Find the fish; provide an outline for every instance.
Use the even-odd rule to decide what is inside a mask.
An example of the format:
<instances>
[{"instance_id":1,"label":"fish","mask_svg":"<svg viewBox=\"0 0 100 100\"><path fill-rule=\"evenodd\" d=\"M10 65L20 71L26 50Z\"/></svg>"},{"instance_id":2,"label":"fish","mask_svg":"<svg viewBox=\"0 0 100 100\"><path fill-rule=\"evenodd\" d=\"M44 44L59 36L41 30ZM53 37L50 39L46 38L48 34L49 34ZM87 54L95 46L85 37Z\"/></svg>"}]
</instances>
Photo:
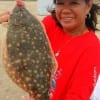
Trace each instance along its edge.
<instances>
[{"instance_id":1,"label":"fish","mask_svg":"<svg viewBox=\"0 0 100 100\"><path fill-rule=\"evenodd\" d=\"M11 14L9 19L7 32L5 40L3 54L4 66L6 71L8 75L12 80L15 83L21 88L28 93L31 98L33 98L33 100L49 100L49 92L52 78L56 70L57 66L57 62L54 55L52 48L44 27L42 23L32 14L28 11L26 7L20 3L18 4L14 8Z\"/></svg>"}]
</instances>

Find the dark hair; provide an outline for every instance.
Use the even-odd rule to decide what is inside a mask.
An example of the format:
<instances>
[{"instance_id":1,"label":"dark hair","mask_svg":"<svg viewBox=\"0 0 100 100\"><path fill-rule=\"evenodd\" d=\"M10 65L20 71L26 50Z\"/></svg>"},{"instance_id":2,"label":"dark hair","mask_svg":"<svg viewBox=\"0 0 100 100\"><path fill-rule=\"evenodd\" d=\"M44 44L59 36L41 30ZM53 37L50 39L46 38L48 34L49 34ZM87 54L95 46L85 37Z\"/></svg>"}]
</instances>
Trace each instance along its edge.
<instances>
[{"instance_id":1,"label":"dark hair","mask_svg":"<svg viewBox=\"0 0 100 100\"><path fill-rule=\"evenodd\" d=\"M88 15L87 16L86 21L85 19L86 26L94 31L98 30L100 30L96 28L97 24L98 24L97 21L97 14L99 17L100 13L100 8L99 4L92 4L91 10L90 11ZM58 21L55 14L56 13L54 8L53 10L52 8L51 13L53 17L57 22L57 24L61 27L62 27L60 23ZM53 0L53 3L56 4L56 0ZM87 4L89 1L89 0L85 0Z\"/></svg>"},{"instance_id":2,"label":"dark hair","mask_svg":"<svg viewBox=\"0 0 100 100\"><path fill-rule=\"evenodd\" d=\"M95 31L96 30L100 30L96 28L97 23L98 25L97 20L97 14L99 17L100 13L100 6L96 4L93 4L89 14L91 15L87 15L86 22L85 20L87 27L88 27L94 30Z\"/></svg>"}]
</instances>

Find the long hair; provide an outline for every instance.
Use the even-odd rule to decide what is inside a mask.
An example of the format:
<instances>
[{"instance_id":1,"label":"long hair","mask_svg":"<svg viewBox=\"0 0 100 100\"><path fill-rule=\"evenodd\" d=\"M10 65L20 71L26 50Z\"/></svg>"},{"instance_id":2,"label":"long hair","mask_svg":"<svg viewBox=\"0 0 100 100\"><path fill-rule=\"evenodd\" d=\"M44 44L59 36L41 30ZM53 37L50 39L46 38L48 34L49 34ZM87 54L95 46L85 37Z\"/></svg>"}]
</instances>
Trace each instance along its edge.
<instances>
[{"instance_id":1,"label":"long hair","mask_svg":"<svg viewBox=\"0 0 100 100\"><path fill-rule=\"evenodd\" d=\"M93 4L91 9L89 13L91 15L87 15L86 21L85 22L87 26L88 27L94 30L95 31L96 30L100 30L96 28L96 27L98 23L96 22L98 22L97 19L97 15L100 16L100 6L96 4Z\"/></svg>"},{"instance_id":2,"label":"long hair","mask_svg":"<svg viewBox=\"0 0 100 100\"><path fill-rule=\"evenodd\" d=\"M97 16L100 16L100 5L99 7L100 4L95 4L93 3L90 11L89 14L88 13L86 20L85 18L85 22L86 26L94 31L98 30L100 30L96 28L96 27L98 23L97 24L98 20L97 22ZM53 17L56 21L59 26L62 27L58 20L57 21L55 9L53 9L50 11ZM56 4L56 0L53 0L53 3ZM87 4L89 1L89 0L85 0Z\"/></svg>"}]
</instances>

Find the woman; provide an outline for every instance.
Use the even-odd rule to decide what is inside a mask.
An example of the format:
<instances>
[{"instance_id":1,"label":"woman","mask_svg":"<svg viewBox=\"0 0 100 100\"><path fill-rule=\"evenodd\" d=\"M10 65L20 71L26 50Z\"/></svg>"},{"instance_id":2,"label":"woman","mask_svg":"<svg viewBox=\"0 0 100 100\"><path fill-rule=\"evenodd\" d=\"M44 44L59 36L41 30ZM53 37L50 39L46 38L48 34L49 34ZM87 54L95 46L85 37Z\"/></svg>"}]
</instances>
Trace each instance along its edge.
<instances>
[{"instance_id":1,"label":"woman","mask_svg":"<svg viewBox=\"0 0 100 100\"><path fill-rule=\"evenodd\" d=\"M100 43L96 37L95 35L96 25L97 24L96 19L96 11L100 11L100 7L98 7L94 5L92 0L54 0L55 4L55 8L52 12L53 17L51 16L46 17L43 21L44 24L46 29L54 51L59 66L55 76L54 77L53 81L53 85L51 89L52 100L89 100L90 97L97 80L100 67Z\"/></svg>"},{"instance_id":2,"label":"woman","mask_svg":"<svg viewBox=\"0 0 100 100\"><path fill-rule=\"evenodd\" d=\"M49 38L58 63L58 68L56 72L52 81L50 92L50 96L51 100L89 100L91 96L97 81L100 71L100 42L96 36L95 33L97 21L96 17L96 13L99 13L100 9L100 7L94 4L92 0L54 0L55 6L54 10L52 10L51 15L45 17L42 21L45 27L47 34ZM0 18L2 23L8 20L9 16L9 12L6 12L2 13Z\"/></svg>"}]
</instances>

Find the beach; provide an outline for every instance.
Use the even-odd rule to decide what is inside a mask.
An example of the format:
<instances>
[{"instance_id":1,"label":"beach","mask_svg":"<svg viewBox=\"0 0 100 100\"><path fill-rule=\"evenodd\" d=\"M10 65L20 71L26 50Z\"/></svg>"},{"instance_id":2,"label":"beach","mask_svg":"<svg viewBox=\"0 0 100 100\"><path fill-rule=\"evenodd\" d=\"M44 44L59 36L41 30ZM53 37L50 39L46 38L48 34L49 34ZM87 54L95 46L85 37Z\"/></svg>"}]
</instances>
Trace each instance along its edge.
<instances>
[{"instance_id":1,"label":"beach","mask_svg":"<svg viewBox=\"0 0 100 100\"><path fill-rule=\"evenodd\" d=\"M4 36L6 33L7 29L7 25L0 25L0 100L22 100L23 95L24 96L28 96L28 94L20 88L13 82L12 81L8 76L5 71L5 69L3 65L2 52L3 45L2 47L2 45L4 41L3 42ZM33 14L38 17L39 21L40 20L44 17L42 16L36 15L38 14L37 11L37 2L35 1L25 1L25 4L28 10ZM13 9L15 5L15 1L0 1L0 13L5 10L11 10ZM100 32L96 32L96 34L98 37L99 39L100 37ZM99 23L98 26L99 27L100 27Z\"/></svg>"}]
</instances>

